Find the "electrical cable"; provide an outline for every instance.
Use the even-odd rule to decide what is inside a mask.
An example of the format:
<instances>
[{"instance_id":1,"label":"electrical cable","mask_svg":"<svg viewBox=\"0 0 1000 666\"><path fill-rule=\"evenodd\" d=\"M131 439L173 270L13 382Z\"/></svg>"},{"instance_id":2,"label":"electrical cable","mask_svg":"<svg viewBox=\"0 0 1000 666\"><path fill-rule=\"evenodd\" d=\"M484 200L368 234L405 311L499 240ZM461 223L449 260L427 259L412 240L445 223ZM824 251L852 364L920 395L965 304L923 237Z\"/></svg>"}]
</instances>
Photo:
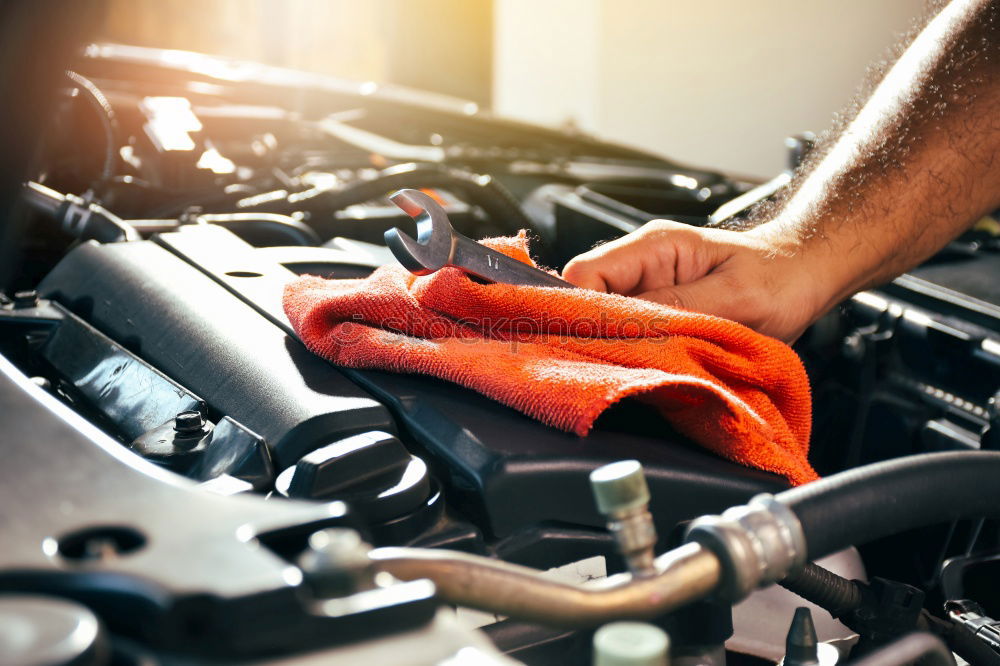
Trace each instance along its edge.
<instances>
[{"instance_id":1,"label":"electrical cable","mask_svg":"<svg viewBox=\"0 0 1000 666\"><path fill-rule=\"evenodd\" d=\"M495 178L463 169L435 164L407 163L384 169L373 179L353 182L337 190L316 188L278 198L260 197L262 204L244 206L244 210L260 209L288 214L301 210L322 210L332 212L380 198L398 189L441 188L451 190L466 202L480 207L493 223L507 233L515 233L521 229L531 229L533 224L521 207L520 202Z\"/></svg>"},{"instance_id":2,"label":"electrical cable","mask_svg":"<svg viewBox=\"0 0 1000 666\"><path fill-rule=\"evenodd\" d=\"M863 599L862 591L856 582L842 577L812 562L807 562L803 568L785 577L779 584L790 591L828 611L834 618L839 618L861 606Z\"/></svg>"}]
</instances>

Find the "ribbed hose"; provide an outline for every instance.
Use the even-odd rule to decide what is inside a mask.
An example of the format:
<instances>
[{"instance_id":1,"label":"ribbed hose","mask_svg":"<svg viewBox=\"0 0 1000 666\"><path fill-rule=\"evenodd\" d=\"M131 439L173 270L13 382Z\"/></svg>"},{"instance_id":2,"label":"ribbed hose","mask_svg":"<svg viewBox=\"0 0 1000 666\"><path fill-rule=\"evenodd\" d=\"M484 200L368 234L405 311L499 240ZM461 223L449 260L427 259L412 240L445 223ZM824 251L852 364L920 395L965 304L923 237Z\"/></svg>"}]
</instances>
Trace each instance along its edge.
<instances>
[{"instance_id":1,"label":"ribbed hose","mask_svg":"<svg viewBox=\"0 0 1000 666\"><path fill-rule=\"evenodd\" d=\"M114 174L114 168L116 156L115 152L118 146L117 141L117 118L112 106L100 89L91 81L85 77L73 71L67 71L66 75L78 88L96 111L105 135L105 154L101 174L101 181L108 181Z\"/></svg>"},{"instance_id":2,"label":"ribbed hose","mask_svg":"<svg viewBox=\"0 0 1000 666\"><path fill-rule=\"evenodd\" d=\"M533 226L517 199L500 183L489 175L477 174L463 169L425 164L409 163L388 168L380 172L374 179L354 182L339 190L319 190L294 193L279 201L267 200L260 206L248 206L244 210L252 210L256 208L289 214L297 210L322 208L332 212L380 198L393 191L406 188L442 188L452 190L468 203L479 206L493 222L506 233L515 233L521 229L529 229Z\"/></svg>"},{"instance_id":3,"label":"ribbed hose","mask_svg":"<svg viewBox=\"0 0 1000 666\"><path fill-rule=\"evenodd\" d=\"M817 559L851 545L856 545L918 527L946 522L966 517L1000 515L1000 452L973 451L923 454L897 459L842 472L813 483L782 492L776 497L795 513L803 527L809 559Z\"/></svg>"},{"instance_id":4,"label":"ribbed hose","mask_svg":"<svg viewBox=\"0 0 1000 666\"><path fill-rule=\"evenodd\" d=\"M833 617L839 618L860 607L863 598L860 587L853 581L842 577L812 562L808 562L802 569L786 577L779 584L790 591L830 612Z\"/></svg>"}]
</instances>

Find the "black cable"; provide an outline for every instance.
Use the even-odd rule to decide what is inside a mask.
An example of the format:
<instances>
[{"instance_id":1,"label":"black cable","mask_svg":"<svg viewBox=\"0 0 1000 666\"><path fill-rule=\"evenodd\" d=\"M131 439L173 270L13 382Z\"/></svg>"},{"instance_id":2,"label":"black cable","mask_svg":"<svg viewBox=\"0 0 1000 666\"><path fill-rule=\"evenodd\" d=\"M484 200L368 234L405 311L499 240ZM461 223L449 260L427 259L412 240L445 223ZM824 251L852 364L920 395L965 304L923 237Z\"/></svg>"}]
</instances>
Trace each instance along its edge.
<instances>
[{"instance_id":1,"label":"black cable","mask_svg":"<svg viewBox=\"0 0 1000 666\"><path fill-rule=\"evenodd\" d=\"M863 597L861 587L858 582L846 579L811 562L800 571L779 582L781 586L828 611L834 618L842 619L863 605ZM1000 656L966 627L936 617L924 610L917 626L926 628L945 641L948 647L969 663L978 666L1000 666Z\"/></svg>"},{"instance_id":2,"label":"black cable","mask_svg":"<svg viewBox=\"0 0 1000 666\"><path fill-rule=\"evenodd\" d=\"M862 592L857 582L842 577L812 562L808 562L802 569L788 576L779 583L781 586L828 611L834 618L839 618L860 607L863 601Z\"/></svg>"},{"instance_id":3,"label":"black cable","mask_svg":"<svg viewBox=\"0 0 1000 666\"><path fill-rule=\"evenodd\" d=\"M521 229L531 229L533 224L524 212L518 200L499 182L493 177L458 168L432 164L409 163L391 167L382 171L373 179L353 182L338 190L317 188L275 199L261 196L261 205L251 204L241 208L245 210L266 210L287 214L301 210L322 210L332 212L380 198L398 189L442 188L452 190L467 203L478 206L504 232L515 233Z\"/></svg>"},{"instance_id":4,"label":"black cable","mask_svg":"<svg viewBox=\"0 0 1000 666\"><path fill-rule=\"evenodd\" d=\"M70 194L63 194L38 183L30 181L24 185L22 192L23 200L33 209L55 219L63 231L73 237L82 240L95 240L102 243L140 240L140 235L131 225L101 206L86 199Z\"/></svg>"},{"instance_id":5,"label":"black cable","mask_svg":"<svg viewBox=\"0 0 1000 666\"><path fill-rule=\"evenodd\" d=\"M965 451L922 454L882 462L846 471L778 494L777 499L794 511L802 526L810 559L816 559L852 545L857 545L914 528L963 518L1000 515L1000 452Z\"/></svg>"},{"instance_id":6,"label":"black cable","mask_svg":"<svg viewBox=\"0 0 1000 666\"><path fill-rule=\"evenodd\" d=\"M105 181L113 177L116 160L116 151L118 147L118 127L116 115L109 101L99 88L87 78L71 70L66 70L66 76L73 82L89 101L92 107L96 110L105 135L105 155L100 180Z\"/></svg>"}]
</instances>

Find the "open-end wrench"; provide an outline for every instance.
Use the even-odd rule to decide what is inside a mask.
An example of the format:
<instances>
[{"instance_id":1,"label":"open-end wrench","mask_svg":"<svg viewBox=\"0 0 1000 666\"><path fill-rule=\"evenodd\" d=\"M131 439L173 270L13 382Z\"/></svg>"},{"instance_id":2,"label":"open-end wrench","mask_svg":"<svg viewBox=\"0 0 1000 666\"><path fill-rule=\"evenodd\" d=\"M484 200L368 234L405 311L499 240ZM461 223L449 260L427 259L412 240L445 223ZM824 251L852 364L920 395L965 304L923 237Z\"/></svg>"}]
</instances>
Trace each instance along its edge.
<instances>
[{"instance_id":1,"label":"open-end wrench","mask_svg":"<svg viewBox=\"0 0 1000 666\"><path fill-rule=\"evenodd\" d=\"M485 281L521 285L560 287L572 287L573 285L534 267L516 260L476 242L454 230L443 208L429 195L413 189L404 189L391 194L390 200L417 222L417 240L397 228L386 231L384 235L386 243L399 262L413 274L427 275L447 266L454 266Z\"/></svg>"}]
</instances>

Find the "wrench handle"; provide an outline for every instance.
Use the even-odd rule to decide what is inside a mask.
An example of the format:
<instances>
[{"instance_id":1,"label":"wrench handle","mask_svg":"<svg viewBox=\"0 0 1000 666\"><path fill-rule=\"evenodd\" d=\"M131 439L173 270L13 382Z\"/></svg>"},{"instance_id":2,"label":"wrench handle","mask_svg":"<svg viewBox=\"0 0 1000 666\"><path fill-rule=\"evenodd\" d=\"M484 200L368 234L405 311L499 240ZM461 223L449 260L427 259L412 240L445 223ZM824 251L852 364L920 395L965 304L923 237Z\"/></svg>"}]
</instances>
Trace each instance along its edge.
<instances>
[{"instance_id":1,"label":"wrench handle","mask_svg":"<svg viewBox=\"0 0 1000 666\"><path fill-rule=\"evenodd\" d=\"M470 274L489 282L519 285L571 288L573 285L546 272L500 253L455 232L454 237L454 249L451 264Z\"/></svg>"}]
</instances>

